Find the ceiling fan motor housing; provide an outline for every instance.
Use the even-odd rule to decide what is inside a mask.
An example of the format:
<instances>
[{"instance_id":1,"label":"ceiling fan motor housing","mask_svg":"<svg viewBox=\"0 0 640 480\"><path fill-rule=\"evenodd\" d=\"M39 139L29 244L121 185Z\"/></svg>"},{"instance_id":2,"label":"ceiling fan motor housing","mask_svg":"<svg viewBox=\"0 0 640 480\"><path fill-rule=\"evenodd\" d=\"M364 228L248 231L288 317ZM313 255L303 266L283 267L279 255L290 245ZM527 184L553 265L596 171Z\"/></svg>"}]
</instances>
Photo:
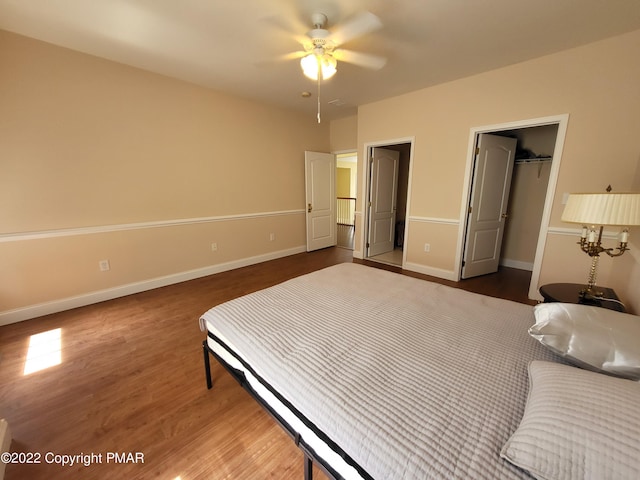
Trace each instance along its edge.
<instances>
[{"instance_id":1,"label":"ceiling fan motor housing","mask_svg":"<svg viewBox=\"0 0 640 480\"><path fill-rule=\"evenodd\" d=\"M314 29L310 30L307 34L311 41L311 44L308 49L313 51L316 55L320 55L324 54L325 50L330 51L332 50L334 46L330 39L330 32L324 28L327 22L327 16L321 13L314 13L311 18Z\"/></svg>"},{"instance_id":2,"label":"ceiling fan motor housing","mask_svg":"<svg viewBox=\"0 0 640 480\"><path fill-rule=\"evenodd\" d=\"M313 13L311 16L312 25L313 25L315 29L324 29L327 23L327 16L321 13Z\"/></svg>"}]
</instances>

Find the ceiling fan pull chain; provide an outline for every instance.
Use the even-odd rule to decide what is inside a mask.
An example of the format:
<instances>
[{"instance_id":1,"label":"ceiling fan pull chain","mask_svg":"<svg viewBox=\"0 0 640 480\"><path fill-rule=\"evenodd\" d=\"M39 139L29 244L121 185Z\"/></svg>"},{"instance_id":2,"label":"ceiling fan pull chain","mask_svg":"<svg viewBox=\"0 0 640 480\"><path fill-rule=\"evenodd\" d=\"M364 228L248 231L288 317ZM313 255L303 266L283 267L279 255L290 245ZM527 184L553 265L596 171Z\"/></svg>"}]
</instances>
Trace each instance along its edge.
<instances>
[{"instance_id":1,"label":"ceiling fan pull chain","mask_svg":"<svg viewBox=\"0 0 640 480\"><path fill-rule=\"evenodd\" d=\"M300 64L304 75L309 78L318 82L317 89L317 123L321 124L321 98L320 93L322 80L329 79L336 74L338 60L377 70L385 65L386 59L373 55L336 48L343 44L355 38L369 33L382 27L380 19L370 12L363 12L354 17L337 29L332 33L327 30L327 16L322 13L313 13L310 20L314 28L307 33L308 40L303 41L303 51L296 52L292 55L287 55L287 58L300 58Z\"/></svg>"},{"instance_id":2,"label":"ceiling fan pull chain","mask_svg":"<svg viewBox=\"0 0 640 480\"><path fill-rule=\"evenodd\" d=\"M317 110L318 108L317 115L317 121L319 125L321 122L321 112L320 114L321 105L320 92L321 78L322 74L320 68L318 72L317 87Z\"/></svg>"}]
</instances>

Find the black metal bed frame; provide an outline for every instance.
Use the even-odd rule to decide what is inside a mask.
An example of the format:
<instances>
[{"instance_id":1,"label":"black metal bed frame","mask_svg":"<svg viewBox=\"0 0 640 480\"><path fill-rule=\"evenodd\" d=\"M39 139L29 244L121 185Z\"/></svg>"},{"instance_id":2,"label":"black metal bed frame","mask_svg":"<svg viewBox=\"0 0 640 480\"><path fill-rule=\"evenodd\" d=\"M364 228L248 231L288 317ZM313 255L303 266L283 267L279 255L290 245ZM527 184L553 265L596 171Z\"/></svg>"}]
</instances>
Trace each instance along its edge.
<instances>
[{"instance_id":1,"label":"black metal bed frame","mask_svg":"<svg viewBox=\"0 0 640 480\"><path fill-rule=\"evenodd\" d=\"M207 389L213 389L213 384L211 374L211 368L209 354L211 354L251 396L264 409L271 415L285 432L293 439L297 447L300 448L304 455L304 480L313 480L313 472L312 468L314 463L331 479L336 480L342 480L342 477L322 459L316 456L314 451L288 423L256 393L247 380L243 372L232 367L213 351L208 345L206 338L203 342L203 352Z\"/></svg>"}]
</instances>

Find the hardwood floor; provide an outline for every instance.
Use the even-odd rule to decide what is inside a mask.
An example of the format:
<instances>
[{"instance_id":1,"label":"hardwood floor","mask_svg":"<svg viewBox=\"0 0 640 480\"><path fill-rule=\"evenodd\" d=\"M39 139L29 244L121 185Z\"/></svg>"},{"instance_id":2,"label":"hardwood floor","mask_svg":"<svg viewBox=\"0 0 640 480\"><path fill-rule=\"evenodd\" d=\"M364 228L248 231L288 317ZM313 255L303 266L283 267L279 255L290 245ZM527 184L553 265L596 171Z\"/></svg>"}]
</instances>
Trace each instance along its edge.
<instances>
[{"instance_id":1,"label":"hardwood floor","mask_svg":"<svg viewBox=\"0 0 640 480\"><path fill-rule=\"evenodd\" d=\"M110 478L186 480L201 479L303 479L303 456L294 443L217 362L211 361L214 390L206 390L201 345L204 335L198 328L198 317L210 307L230 299L333 264L352 261L352 251L342 248L331 248L315 252L300 254L32 320L0 327L0 416L7 419L13 434L12 451L40 454L40 464L8 464L5 479L97 479ZM61 327L61 364L26 376L23 371L30 335ZM488 295L510 297L521 276L509 272L502 274L495 287L481 287L483 281L457 284L463 288L483 288ZM112 452L142 454L145 462L116 463L106 456ZM58 455L81 455L76 461L91 463L62 466ZM322 472L314 471L315 479L326 479Z\"/></svg>"},{"instance_id":2,"label":"hardwood floor","mask_svg":"<svg viewBox=\"0 0 640 480\"><path fill-rule=\"evenodd\" d=\"M531 272L529 271L506 267L500 267L497 273L489 274L459 281L459 282L450 281L431 276L409 271L390 265L368 260L362 260L354 259L355 262L361 263L418 278L439 283L477 293L500 298L531 305L535 305L537 302L528 298L529 285L531 281Z\"/></svg>"}]
</instances>

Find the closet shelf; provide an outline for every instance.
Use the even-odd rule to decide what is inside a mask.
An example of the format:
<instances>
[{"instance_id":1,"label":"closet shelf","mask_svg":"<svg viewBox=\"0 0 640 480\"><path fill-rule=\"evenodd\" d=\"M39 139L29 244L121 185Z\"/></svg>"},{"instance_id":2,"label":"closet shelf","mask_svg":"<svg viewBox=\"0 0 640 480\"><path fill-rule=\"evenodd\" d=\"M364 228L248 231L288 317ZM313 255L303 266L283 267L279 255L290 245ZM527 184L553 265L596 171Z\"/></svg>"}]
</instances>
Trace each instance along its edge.
<instances>
[{"instance_id":1,"label":"closet shelf","mask_svg":"<svg viewBox=\"0 0 640 480\"><path fill-rule=\"evenodd\" d=\"M552 161L552 157L534 157L536 158L532 158L516 159L515 162L517 164L532 163L539 163L548 162Z\"/></svg>"}]
</instances>

